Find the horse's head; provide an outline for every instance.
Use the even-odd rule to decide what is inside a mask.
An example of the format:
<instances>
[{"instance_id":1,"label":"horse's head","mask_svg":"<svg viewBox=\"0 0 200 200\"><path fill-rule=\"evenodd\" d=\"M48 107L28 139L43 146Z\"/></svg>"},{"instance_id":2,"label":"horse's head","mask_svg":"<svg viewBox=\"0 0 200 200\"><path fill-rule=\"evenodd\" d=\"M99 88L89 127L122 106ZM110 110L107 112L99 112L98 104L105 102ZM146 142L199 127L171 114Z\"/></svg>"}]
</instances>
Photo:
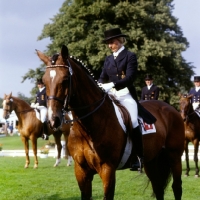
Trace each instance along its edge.
<instances>
[{"instance_id":1,"label":"horse's head","mask_svg":"<svg viewBox=\"0 0 200 200\"><path fill-rule=\"evenodd\" d=\"M8 95L5 94L4 96L3 103L3 118L8 119L10 115L13 110L13 104L12 93L11 93Z\"/></svg>"},{"instance_id":2,"label":"horse's head","mask_svg":"<svg viewBox=\"0 0 200 200\"><path fill-rule=\"evenodd\" d=\"M49 57L45 55L41 52L37 50L37 54L39 58L43 61L46 66L46 70L44 75L43 77L43 81L46 87L46 93L48 101L47 105L48 109L48 117L50 124L53 128L56 128L60 126L63 116L63 109L68 92L68 85L70 77L70 71L69 73L70 68L68 65L68 51L67 47L63 45L62 49L60 54L55 54L51 57Z\"/></svg>"},{"instance_id":3,"label":"horse's head","mask_svg":"<svg viewBox=\"0 0 200 200\"><path fill-rule=\"evenodd\" d=\"M180 101L179 99L180 107L180 112L183 119L185 121L187 116L193 108L191 103L191 99L193 95L180 95Z\"/></svg>"}]
</instances>

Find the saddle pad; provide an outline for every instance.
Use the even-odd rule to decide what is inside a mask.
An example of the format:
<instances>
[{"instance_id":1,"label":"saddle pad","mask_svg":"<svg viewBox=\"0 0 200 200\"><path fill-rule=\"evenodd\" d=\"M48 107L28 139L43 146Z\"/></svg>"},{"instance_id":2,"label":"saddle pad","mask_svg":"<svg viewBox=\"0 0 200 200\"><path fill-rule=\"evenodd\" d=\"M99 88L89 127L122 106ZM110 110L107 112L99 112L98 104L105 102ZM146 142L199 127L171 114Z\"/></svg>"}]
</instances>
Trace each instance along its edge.
<instances>
[{"instance_id":1,"label":"saddle pad","mask_svg":"<svg viewBox=\"0 0 200 200\"><path fill-rule=\"evenodd\" d=\"M156 133L156 129L154 124L147 124L146 121L145 123L141 117L138 117L138 121L141 129L142 135L153 133Z\"/></svg>"},{"instance_id":2,"label":"saddle pad","mask_svg":"<svg viewBox=\"0 0 200 200\"><path fill-rule=\"evenodd\" d=\"M36 109L33 110L36 112L36 118L41 121L40 114L38 110Z\"/></svg>"},{"instance_id":3,"label":"saddle pad","mask_svg":"<svg viewBox=\"0 0 200 200\"><path fill-rule=\"evenodd\" d=\"M114 106L116 115L118 119L119 123L126 134L126 130L127 130L122 118L121 114L118 108L112 100L113 106Z\"/></svg>"}]
</instances>

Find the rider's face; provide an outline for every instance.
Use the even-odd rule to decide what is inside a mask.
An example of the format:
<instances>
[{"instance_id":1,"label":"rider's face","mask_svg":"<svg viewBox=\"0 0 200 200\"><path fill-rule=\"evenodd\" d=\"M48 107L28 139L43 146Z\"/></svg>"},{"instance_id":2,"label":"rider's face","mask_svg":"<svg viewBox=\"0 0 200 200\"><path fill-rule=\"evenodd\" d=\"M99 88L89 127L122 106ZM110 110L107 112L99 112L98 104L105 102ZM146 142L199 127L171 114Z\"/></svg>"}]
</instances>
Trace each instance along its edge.
<instances>
[{"instance_id":1,"label":"rider's face","mask_svg":"<svg viewBox=\"0 0 200 200\"><path fill-rule=\"evenodd\" d=\"M195 87L200 87L200 81L195 82L197 81L194 82Z\"/></svg>"},{"instance_id":2,"label":"rider's face","mask_svg":"<svg viewBox=\"0 0 200 200\"><path fill-rule=\"evenodd\" d=\"M145 82L147 86L150 86L153 82L153 80L146 80Z\"/></svg>"},{"instance_id":3,"label":"rider's face","mask_svg":"<svg viewBox=\"0 0 200 200\"><path fill-rule=\"evenodd\" d=\"M107 41L108 46L111 50L112 52L116 52L121 48L123 44L118 40L115 38Z\"/></svg>"}]
</instances>

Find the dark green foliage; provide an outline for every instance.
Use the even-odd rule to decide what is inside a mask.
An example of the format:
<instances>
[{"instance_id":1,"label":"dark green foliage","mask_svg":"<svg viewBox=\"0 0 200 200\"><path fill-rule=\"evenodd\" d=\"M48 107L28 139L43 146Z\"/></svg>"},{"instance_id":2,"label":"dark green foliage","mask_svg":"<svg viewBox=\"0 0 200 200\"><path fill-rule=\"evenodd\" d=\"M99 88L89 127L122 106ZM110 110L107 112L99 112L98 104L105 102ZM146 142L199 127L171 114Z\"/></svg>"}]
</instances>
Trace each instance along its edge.
<instances>
[{"instance_id":1,"label":"dark green foliage","mask_svg":"<svg viewBox=\"0 0 200 200\"><path fill-rule=\"evenodd\" d=\"M152 74L154 78L154 83L158 85L161 90L159 99L175 105L176 101L174 96L177 96L181 86L187 91L192 87L191 77L194 73L192 64L187 62L180 54L190 46L183 34L181 29L177 23L177 19L172 15L173 7L172 0L156 0L138 1L134 0L130 1L92 0L66 0L63 4L58 13L51 19L52 23L45 24L42 33L37 39L41 40L50 36L52 43L48 45L47 54L50 56L59 51L63 44L67 45L71 54L81 59L94 70L97 77L98 77L102 67L106 55L110 54L109 50L102 42L104 31L109 28L120 27L123 33L129 36L125 45L128 49L136 53L139 65L138 70L138 77L135 83L138 92L138 96L140 96L141 89L144 85L144 76L148 73ZM34 78L29 76L30 71L24 78ZM38 76L39 72L36 72L34 76Z\"/></svg>"}]
</instances>

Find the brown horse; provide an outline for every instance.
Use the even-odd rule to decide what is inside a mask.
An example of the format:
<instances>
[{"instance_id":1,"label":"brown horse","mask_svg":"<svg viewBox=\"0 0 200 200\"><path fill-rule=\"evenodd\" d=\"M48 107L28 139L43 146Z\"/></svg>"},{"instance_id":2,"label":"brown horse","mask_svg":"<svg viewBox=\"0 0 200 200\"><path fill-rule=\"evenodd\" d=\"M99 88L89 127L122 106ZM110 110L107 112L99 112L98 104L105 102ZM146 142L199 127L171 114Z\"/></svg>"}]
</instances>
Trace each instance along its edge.
<instances>
[{"instance_id":1,"label":"brown horse","mask_svg":"<svg viewBox=\"0 0 200 200\"><path fill-rule=\"evenodd\" d=\"M196 167L195 173L195 177L199 177L198 157L199 144L200 138L200 119L199 117L194 110L191 101L192 95L181 95L180 100L180 112L182 117L184 121L185 129L185 153L186 167L186 171L185 175L188 176L189 176L190 167L189 164L188 145L189 142L192 142L194 146L194 157L193 157L195 164L195 169Z\"/></svg>"},{"instance_id":2,"label":"brown horse","mask_svg":"<svg viewBox=\"0 0 200 200\"><path fill-rule=\"evenodd\" d=\"M47 88L49 119L50 123L54 126L59 126L62 120L62 110L63 106L61 102L65 101L64 108L67 108L69 104L74 120L73 130L70 133L68 140L68 146L75 163L75 174L81 193L81 199L88 200L92 199L92 182L94 174L98 173L102 180L104 192L104 200L113 200L114 196L116 177L116 171L121 164L127 142L127 138L126 134L119 123L115 113L114 107L111 100L107 94L102 91L89 73L84 65L76 59L69 57L67 47L63 45L61 50L61 54L57 54L50 58L37 50L38 57L46 64L46 70L43 79ZM142 105L150 111L157 119L155 124L156 128L156 133L143 135L145 161L144 166L145 171L152 184L154 194L158 200L164 200L164 191L168 183L168 179L172 172L173 178L173 191L176 200L180 200L182 195L182 183L181 179L182 169L181 157L184 149L184 126L183 121L179 113L171 106L163 102L154 100L143 102ZM131 159L135 154L132 150L131 154L120 168L121 169L130 168L131 164Z\"/></svg>"},{"instance_id":3,"label":"brown horse","mask_svg":"<svg viewBox=\"0 0 200 200\"><path fill-rule=\"evenodd\" d=\"M29 168L28 167L30 163L29 154L29 138L31 141L34 155L35 165L34 163L34 168L38 168L37 147L37 139L42 136L42 131L43 129L42 122L36 117L36 113L35 109L31 108L29 104L22 100L16 97L12 96L12 93L8 95L5 94L3 102L3 116L5 119L9 119L10 113L14 110L19 120L18 129L20 133L21 139L24 144L26 159L25 168ZM56 131L55 132L51 129L48 130L49 133L54 135L55 141L57 145L57 150L58 154L57 157L56 162L54 165L55 168L60 162L61 160L61 149L62 151L61 138L62 134L63 134L66 142L67 144L68 137L70 130L70 123L68 124L63 124L62 128L61 128ZM68 151L67 147L66 150L65 154L70 160L70 156L68 152ZM70 118L66 114L65 119L69 120Z\"/></svg>"}]
</instances>

